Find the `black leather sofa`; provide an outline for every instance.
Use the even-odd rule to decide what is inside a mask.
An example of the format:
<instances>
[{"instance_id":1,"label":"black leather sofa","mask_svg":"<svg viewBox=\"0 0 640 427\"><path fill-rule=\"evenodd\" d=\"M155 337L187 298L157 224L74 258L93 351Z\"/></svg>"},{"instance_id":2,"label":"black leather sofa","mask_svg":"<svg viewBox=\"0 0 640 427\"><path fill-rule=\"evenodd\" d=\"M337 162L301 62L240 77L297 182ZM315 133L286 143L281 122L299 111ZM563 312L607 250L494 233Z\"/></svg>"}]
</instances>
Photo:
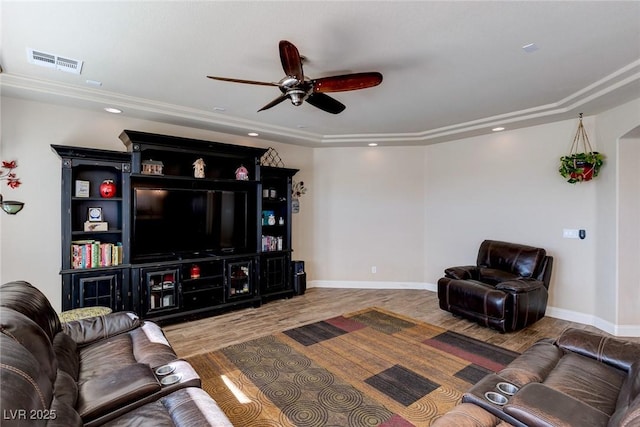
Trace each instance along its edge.
<instances>
[{"instance_id":1,"label":"black leather sofa","mask_svg":"<svg viewBox=\"0 0 640 427\"><path fill-rule=\"evenodd\" d=\"M486 240L481 243L478 253L476 265L452 267L445 270L445 277L438 280L438 296L440 308L502 332L509 332L521 329L543 318L546 310L553 258L547 255L545 249L513 243L490 240Z\"/></svg>"},{"instance_id":2,"label":"black leather sofa","mask_svg":"<svg viewBox=\"0 0 640 427\"><path fill-rule=\"evenodd\" d=\"M178 359L159 326L151 322L141 320L133 313L123 312L62 323L46 298L39 290L28 283L19 281L3 284L0 288L0 409L3 426L129 426L231 426L230 422L212 398L200 388L200 378L187 362ZM157 374L157 368L169 365L173 370L171 378Z\"/></svg>"},{"instance_id":3,"label":"black leather sofa","mask_svg":"<svg viewBox=\"0 0 640 427\"><path fill-rule=\"evenodd\" d=\"M579 329L567 329L555 340L545 339L534 344L500 372L488 375L471 388L462 398L462 403L437 420L432 426L483 427L507 426L528 427L640 427L640 344L621 339ZM503 393L498 387L499 382L516 386L512 394Z\"/></svg>"}]
</instances>

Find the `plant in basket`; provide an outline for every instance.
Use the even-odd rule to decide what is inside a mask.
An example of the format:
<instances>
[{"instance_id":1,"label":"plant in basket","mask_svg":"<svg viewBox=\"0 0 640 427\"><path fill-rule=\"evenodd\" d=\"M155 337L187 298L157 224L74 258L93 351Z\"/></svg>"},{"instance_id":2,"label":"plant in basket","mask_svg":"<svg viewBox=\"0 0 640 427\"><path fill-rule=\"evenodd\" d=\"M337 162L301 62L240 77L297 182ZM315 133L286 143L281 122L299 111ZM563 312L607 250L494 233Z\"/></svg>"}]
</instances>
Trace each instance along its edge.
<instances>
[{"instance_id":1,"label":"plant in basket","mask_svg":"<svg viewBox=\"0 0 640 427\"><path fill-rule=\"evenodd\" d=\"M592 149L582 122L582 113L579 114L579 124L577 132L571 147L570 154L560 158L560 162L559 173L570 183L574 184L578 182L588 181L598 176L600 168L604 165L604 155ZM581 145L583 152L577 152Z\"/></svg>"},{"instance_id":2,"label":"plant in basket","mask_svg":"<svg viewBox=\"0 0 640 427\"><path fill-rule=\"evenodd\" d=\"M584 181L588 181L597 176L598 176L599 170L604 163L604 156L598 152L594 151L590 152L574 153L560 158L561 164L559 170L560 174L570 183L575 183Z\"/></svg>"}]
</instances>

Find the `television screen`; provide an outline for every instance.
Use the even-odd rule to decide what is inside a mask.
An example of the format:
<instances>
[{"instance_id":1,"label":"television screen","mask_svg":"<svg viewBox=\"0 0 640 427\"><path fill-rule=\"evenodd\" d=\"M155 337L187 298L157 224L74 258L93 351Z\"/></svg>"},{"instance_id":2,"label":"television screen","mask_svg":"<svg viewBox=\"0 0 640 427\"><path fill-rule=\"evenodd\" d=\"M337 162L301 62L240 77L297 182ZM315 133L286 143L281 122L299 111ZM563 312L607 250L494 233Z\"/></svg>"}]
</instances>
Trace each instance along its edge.
<instances>
[{"instance_id":1,"label":"television screen","mask_svg":"<svg viewBox=\"0 0 640 427\"><path fill-rule=\"evenodd\" d=\"M224 191L177 189L134 188L133 205L134 205L132 254L134 258L151 255L174 254L182 255L191 253L208 252L237 251L247 248L247 193L240 191Z\"/></svg>"}]
</instances>

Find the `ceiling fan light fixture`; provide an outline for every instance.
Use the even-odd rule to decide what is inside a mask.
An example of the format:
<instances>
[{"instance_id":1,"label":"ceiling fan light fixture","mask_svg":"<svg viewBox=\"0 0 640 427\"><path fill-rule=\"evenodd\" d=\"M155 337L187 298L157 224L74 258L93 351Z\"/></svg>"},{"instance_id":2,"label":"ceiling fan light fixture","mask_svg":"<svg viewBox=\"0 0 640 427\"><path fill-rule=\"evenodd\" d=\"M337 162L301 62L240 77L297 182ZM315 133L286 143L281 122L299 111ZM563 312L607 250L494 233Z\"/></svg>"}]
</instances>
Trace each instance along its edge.
<instances>
[{"instance_id":1,"label":"ceiling fan light fixture","mask_svg":"<svg viewBox=\"0 0 640 427\"><path fill-rule=\"evenodd\" d=\"M287 90L287 94L291 100L292 104L296 106L298 106L302 104L305 99L307 95L307 94L304 90L298 89L293 89L288 91Z\"/></svg>"}]
</instances>

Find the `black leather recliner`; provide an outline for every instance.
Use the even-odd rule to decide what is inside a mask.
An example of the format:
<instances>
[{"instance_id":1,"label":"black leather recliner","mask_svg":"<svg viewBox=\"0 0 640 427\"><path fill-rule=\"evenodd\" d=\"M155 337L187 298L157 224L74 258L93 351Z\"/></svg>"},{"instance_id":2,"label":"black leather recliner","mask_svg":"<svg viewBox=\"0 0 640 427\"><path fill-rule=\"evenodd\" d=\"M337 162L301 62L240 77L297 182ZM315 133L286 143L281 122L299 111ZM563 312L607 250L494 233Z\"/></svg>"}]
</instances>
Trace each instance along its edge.
<instances>
[{"instance_id":1,"label":"black leather recliner","mask_svg":"<svg viewBox=\"0 0 640 427\"><path fill-rule=\"evenodd\" d=\"M490 240L484 240L480 246L476 265L452 267L445 270L445 276L438 281L439 308L477 322L482 325L506 332L522 329L545 316L553 258L547 255L545 249L512 243Z\"/></svg>"}]
</instances>

